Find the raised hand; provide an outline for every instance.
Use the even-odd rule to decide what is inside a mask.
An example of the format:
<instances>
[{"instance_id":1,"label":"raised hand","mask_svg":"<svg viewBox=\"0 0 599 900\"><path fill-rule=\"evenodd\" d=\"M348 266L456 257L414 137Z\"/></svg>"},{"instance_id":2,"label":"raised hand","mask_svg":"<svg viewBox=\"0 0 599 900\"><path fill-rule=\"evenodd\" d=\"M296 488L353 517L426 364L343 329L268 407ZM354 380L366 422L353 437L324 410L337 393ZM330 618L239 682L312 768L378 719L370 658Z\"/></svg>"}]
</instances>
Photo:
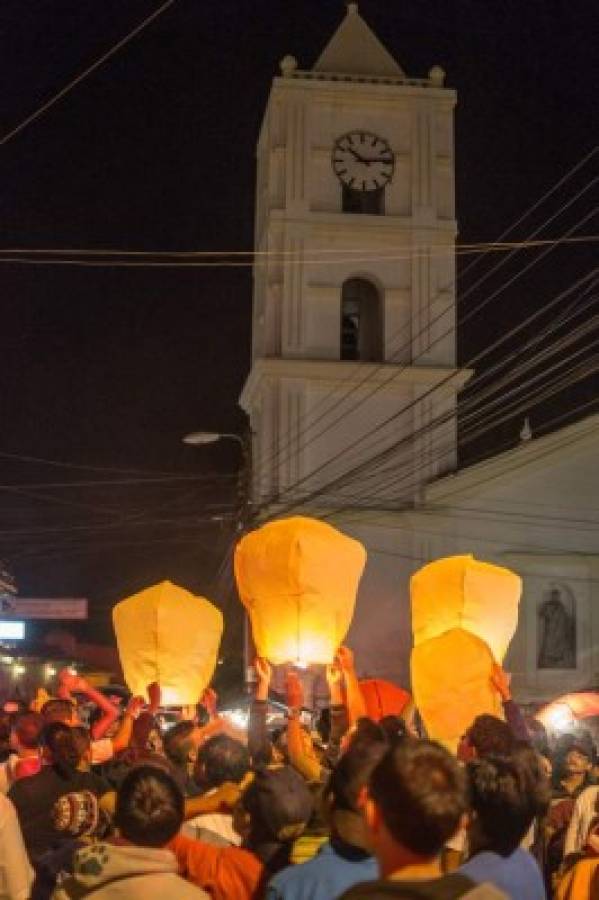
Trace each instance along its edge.
<instances>
[{"instance_id":1,"label":"raised hand","mask_svg":"<svg viewBox=\"0 0 599 900\"><path fill-rule=\"evenodd\" d=\"M145 704L145 699L140 696L135 696L130 699L125 711L125 715L130 717L134 719L138 718Z\"/></svg>"},{"instance_id":2,"label":"raised hand","mask_svg":"<svg viewBox=\"0 0 599 900\"><path fill-rule=\"evenodd\" d=\"M272 667L266 658L260 657L256 657L254 664L254 667L259 681L266 682L269 686L272 676Z\"/></svg>"},{"instance_id":3,"label":"raised hand","mask_svg":"<svg viewBox=\"0 0 599 900\"><path fill-rule=\"evenodd\" d=\"M511 675L505 672L505 671L499 664L494 663L491 675L491 682L500 695L503 701L507 701L511 699L511 691L510 687Z\"/></svg>"},{"instance_id":4,"label":"raised hand","mask_svg":"<svg viewBox=\"0 0 599 900\"><path fill-rule=\"evenodd\" d=\"M338 648L336 656L336 661L343 672L345 673L354 671L354 655L351 649L343 645Z\"/></svg>"},{"instance_id":5,"label":"raised hand","mask_svg":"<svg viewBox=\"0 0 599 900\"><path fill-rule=\"evenodd\" d=\"M210 717L213 718L217 715L217 706L218 696L216 692L212 687L207 687L203 693L200 701L207 711Z\"/></svg>"}]
</instances>

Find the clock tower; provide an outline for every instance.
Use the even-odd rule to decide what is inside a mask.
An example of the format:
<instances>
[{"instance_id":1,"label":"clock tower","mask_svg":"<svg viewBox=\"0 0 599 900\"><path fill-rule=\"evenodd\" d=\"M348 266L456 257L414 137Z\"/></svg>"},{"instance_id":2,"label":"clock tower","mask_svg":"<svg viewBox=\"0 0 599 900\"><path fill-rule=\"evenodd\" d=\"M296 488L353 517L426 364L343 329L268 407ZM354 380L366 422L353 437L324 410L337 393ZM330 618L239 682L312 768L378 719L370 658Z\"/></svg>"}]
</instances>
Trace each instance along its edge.
<instances>
[{"instance_id":1,"label":"clock tower","mask_svg":"<svg viewBox=\"0 0 599 900\"><path fill-rule=\"evenodd\" d=\"M423 485L456 465L456 396L466 377L456 370L455 298L455 239L453 113L457 95L445 86L443 69L433 65L427 78L410 78L361 17L356 3L349 3L345 17L312 69L301 69L294 58L286 55L273 82L257 146L252 366L239 402L249 415L253 437L253 502L269 514L323 516L363 540L370 555L360 594L352 644L364 653L357 659L364 673L401 677L409 645L409 626L406 587L411 565L407 561L399 577L399 561L415 559L408 513L418 506ZM365 658L373 642L378 661Z\"/></svg>"}]
</instances>

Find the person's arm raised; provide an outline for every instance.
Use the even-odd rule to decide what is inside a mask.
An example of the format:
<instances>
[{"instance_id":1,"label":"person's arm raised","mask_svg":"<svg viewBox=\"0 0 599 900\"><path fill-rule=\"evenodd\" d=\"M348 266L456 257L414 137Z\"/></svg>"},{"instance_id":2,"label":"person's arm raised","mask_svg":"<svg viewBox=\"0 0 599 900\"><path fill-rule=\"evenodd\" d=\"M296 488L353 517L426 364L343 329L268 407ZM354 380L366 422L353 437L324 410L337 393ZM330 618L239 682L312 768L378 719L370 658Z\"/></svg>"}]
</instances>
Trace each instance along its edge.
<instances>
[{"instance_id":1,"label":"person's arm raised","mask_svg":"<svg viewBox=\"0 0 599 900\"><path fill-rule=\"evenodd\" d=\"M359 684L355 670L354 657L353 653L348 647L342 646L338 649L336 659L342 671L345 685L347 710L348 714L349 726L353 726L359 719L367 716L366 705Z\"/></svg>"},{"instance_id":2,"label":"person's arm raised","mask_svg":"<svg viewBox=\"0 0 599 900\"><path fill-rule=\"evenodd\" d=\"M87 680L68 669L63 669L59 675L59 695L65 699L69 699L73 692L83 694L101 710L103 716L91 727L91 735L94 740L98 740L103 737L119 716L119 709L109 701L106 696L89 684Z\"/></svg>"}]
</instances>

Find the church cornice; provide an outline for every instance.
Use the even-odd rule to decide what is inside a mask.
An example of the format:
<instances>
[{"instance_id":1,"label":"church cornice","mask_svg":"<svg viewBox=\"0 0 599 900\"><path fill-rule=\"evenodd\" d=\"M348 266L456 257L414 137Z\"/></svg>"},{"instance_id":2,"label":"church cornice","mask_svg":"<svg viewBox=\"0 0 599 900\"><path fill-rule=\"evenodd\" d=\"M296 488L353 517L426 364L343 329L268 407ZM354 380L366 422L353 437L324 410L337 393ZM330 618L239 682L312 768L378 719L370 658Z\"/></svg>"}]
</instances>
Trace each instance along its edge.
<instances>
[{"instance_id":1,"label":"church cornice","mask_svg":"<svg viewBox=\"0 0 599 900\"><path fill-rule=\"evenodd\" d=\"M245 411L249 412L265 384L277 379L295 379L326 386L333 391L337 388L346 391L355 386L356 390L369 391L375 387L379 390L404 393L407 385L429 387L444 382L439 388L440 393L453 394L460 390L472 375L472 370L433 366L407 366L388 363L363 363L332 360L319 360L267 357L255 359L240 398L240 404Z\"/></svg>"},{"instance_id":2,"label":"church cornice","mask_svg":"<svg viewBox=\"0 0 599 900\"><path fill-rule=\"evenodd\" d=\"M339 100L339 96L347 93L353 102L359 102L362 96L369 98L377 97L392 104L402 97L410 98L425 96L428 100L432 97L446 104L450 110L456 105L457 93L454 88L446 88L428 79L418 79L402 77L355 76L297 70L290 75L273 77L273 93L291 90L302 92L309 91L321 94L323 99L330 95L331 100Z\"/></svg>"},{"instance_id":3,"label":"church cornice","mask_svg":"<svg viewBox=\"0 0 599 900\"><path fill-rule=\"evenodd\" d=\"M370 215L350 216L346 213L323 211L309 211L302 215L291 215L286 211L273 209L270 213L271 228L284 228L290 225L297 226L308 226L312 234L337 237L346 234L355 237L357 224L360 232L396 240L398 232L404 233L408 236L426 232L436 232L446 237L449 243L458 233L457 221L453 219L440 219L432 216L430 210L424 209L410 216L378 215Z\"/></svg>"}]
</instances>

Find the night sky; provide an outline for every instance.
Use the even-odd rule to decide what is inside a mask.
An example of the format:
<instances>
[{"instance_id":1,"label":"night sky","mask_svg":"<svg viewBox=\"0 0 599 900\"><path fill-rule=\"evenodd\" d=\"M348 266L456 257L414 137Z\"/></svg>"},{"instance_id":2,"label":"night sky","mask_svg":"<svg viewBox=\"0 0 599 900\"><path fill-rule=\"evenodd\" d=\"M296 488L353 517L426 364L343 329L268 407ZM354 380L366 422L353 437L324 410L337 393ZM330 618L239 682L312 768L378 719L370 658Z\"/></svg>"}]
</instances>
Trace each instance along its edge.
<instances>
[{"instance_id":1,"label":"night sky","mask_svg":"<svg viewBox=\"0 0 599 900\"><path fill-rule=\"evenodd\" d=\"M231 515L236 503L239 450L235 444L195 450L183 446L180 436L197 429L241 432L246 424L236 402L249 368L251 279L250 268L125 268L0 264L0 423L0 554L14 571L22 595L90 597L94 636L110 636L108 610L114 601L163 577L223 598L216 569L231 539ZM253 240L254 148L272 77L282 56L290 52L309 69L345 14L341 0L179 0L51 109L0 148L2 248L240 251L251 249ZM424 77L433 64L441 65L459 96L456 120L457 202L461 242L492 241L594 147L598 132L597 8L590 0L504 0L362 0L359 11L411 77ZM0 133L6 134L161 5L147 0L4 0L0 13L2 83ZM594 245L558 249L461 330L459 348L462 362L589 270L597 254ZM514 233L520 240L599 174L597 157ZM599 193L595 184L550 225L543 236L558 237L594 208ZM463 449L467 460L517 437L509 422L481 446ZM596 384L589 378L560 402L573 407L596 396ZM465 301L465 310L494 285L493 278ZM597 216L579 228L580 235L597 233ZM533 427L541 428L549 409L533 411ZM157 474L182 476L180 480L148 483ZM462 273L461 291L472 283L473 274ZM70 465L39 464L34 457Z\"/></svg>"}]
</instances>

